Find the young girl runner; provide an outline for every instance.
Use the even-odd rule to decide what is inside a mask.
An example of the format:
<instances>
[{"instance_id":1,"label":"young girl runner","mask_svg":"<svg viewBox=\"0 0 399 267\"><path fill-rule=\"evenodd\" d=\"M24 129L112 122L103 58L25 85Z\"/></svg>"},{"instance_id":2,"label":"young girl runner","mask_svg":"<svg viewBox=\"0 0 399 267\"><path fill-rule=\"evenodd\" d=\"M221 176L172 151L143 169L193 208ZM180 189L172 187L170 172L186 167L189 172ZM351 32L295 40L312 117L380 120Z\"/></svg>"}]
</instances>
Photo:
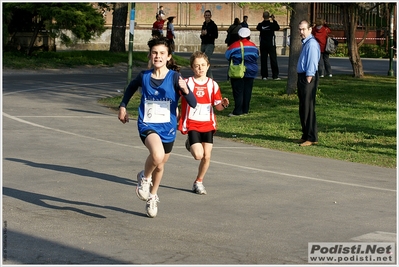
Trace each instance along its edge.
<instances>
[{"instance_id":1,"label":"young girl runner","mask_svg":"<svg viewBox=\"0 0 399 267\"><path fill-rule=\"evenodd\" d=\"M197 176L192 187L193 192L200 194L205 194L207 193L203 184L203 180L210 164L211 153L213 146L213 136L216 130L216 117L213 110L213 105L219 111L225 109L229 104L229 100L222 97L218 84L212 79L207 77L206 74L210 66L209 59L205 53L197 51L193 53L190 59L191 68L194 72L194 76L186 79L187 85L191 91L192 89L198 103L196 107L187 103L186 99L182 98L181 109L181 115L179 123L179 129L182 134L188 134L188 138L186 142L186 147L191 153L196 160L200 160Z\"/></svg>"},{"instance_id":2,"label":"young girl runner","mask_svg":"<svg viewBox=\"0 0 399 267\"><path fill-rule=\"evenodd\" d=\"M129 83L120 105L118 117L122 123L128 122L129 118L126 109L129 101L138 88L142 86L142 93L137 122L139 134L142 141L149 151L149 155L146 160L144 170L138 173L137 180L136 194L141 200L146 201L146 212L148 217L153 217L157 216L159 198L157 193L164 171L164 166L169 158L176 137L177 125L176 111L181 94L191 107L196 107L196 99L179 73L173 70L173 62L169 41L164 37L152 39L147 43L151 50L149 56L153 66L153 69L141 71L139 75Z\"/></svg>"}]
</instances>

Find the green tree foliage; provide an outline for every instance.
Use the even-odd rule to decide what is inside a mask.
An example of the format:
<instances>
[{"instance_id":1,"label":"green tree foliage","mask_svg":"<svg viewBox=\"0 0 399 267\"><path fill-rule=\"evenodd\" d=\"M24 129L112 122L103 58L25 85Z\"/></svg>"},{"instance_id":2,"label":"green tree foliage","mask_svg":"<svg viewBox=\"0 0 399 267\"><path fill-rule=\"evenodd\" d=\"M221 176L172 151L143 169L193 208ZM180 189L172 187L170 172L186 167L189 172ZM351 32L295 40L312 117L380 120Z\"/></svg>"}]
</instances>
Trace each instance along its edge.
<instances>
[{"instance_id":1,"label":"green tree foliage","mask_svg":"<svg viewBox=\"0 0 399 267\"><path fill-rule=\"evenodd\" d=\"M3 13L8 15L3 17L3 24L7 29L6 34L13 34L17 32L39 32L41 29L47 31L51 37L60 39L63 44L69 46L78 41L88 42L105 31L105 22L100 9L88 3L6 3L2 5L4 9ZM65 31L70 30L71 36ZM37 38L34 33L33 38Z\"/></svg>"}]
</instances>

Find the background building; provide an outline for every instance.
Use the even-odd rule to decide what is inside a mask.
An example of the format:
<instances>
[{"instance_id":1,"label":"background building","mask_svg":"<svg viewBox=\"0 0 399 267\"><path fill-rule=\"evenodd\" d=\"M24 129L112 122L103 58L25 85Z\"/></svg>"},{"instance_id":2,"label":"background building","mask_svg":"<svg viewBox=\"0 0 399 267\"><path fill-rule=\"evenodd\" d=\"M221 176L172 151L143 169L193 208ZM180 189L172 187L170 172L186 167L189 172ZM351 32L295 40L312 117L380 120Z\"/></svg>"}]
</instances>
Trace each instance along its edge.
<instances>
[{"instance_id":1,"label":"background building","mask_svg":"<svg viewBox=\"0 0 399 267\"><path fill-rule=\"evenodd\" d=\"M151 36L151 29L154 22L156 13L162 4L166 17L171 16L177 16L174 20L175 32L176 36L175 43L177 52L191 52L200 49L200 30L204 19L203 14L205 10L211 10L212 14L212 18L218 26L219 32L219 37L216 41L215 52L225 52L227 46L224 42L227 34L227 29L233 22L236 17L242 21L244 15L249 17L248 21L249 27L252 31L251 38L257 45L259 41L259 35L256 29L257 24L263 20L262 14L264 10L246 8L242 8L236 3L177 3L152 2L147 3L135 3L135 20L133 49L136 51L148 51L147 43ZM73 47L65 47L60 42L56 42L57 50L84 50L88 49L97 50L109 50L112 25L112 12L110 11L104 13L107 30L103 35L87 44L83 43L77 45ZM280 54L284 53L287 35L285 29L289 28L289 13L284 6L275 15L276 19L281 27L281 31L276 34L278 49ZM129 42L129 24L126 31L126 38L125 42L127 47ZM166 32L166 23L164 32Z\"/></svg>"},{"instance_id":2,"label":"background building","mask_svg":"<svg viewBox=\"0 0 399 267\"><path fill-rule=\"evenodd\" d=\"M176 38L175 43L177 52L192 52L200 49L200 30L204 19L203 14L205 10L211 10L213 19L219 28L219 37L216 41L215 52L225 52L227 47L224 41L226 37L228 28L233 22L236 17L242 20L244 15L248 16L248 24L252 32L251 39L255 44L259 45L259 34L256 28L257 24L263 20L262 14L265 8L261 3L217 3L211 2L199 3L177 2L141 2L135 4L135 18L133 47L134 51L148 51L147 43L151 36L151 29L158 9L162 4L166 16L176 16L174 22ZM359 41L363 40L364 44L375 44L388 51L389 47L388 37L390 24L389 19L391 14L387 3L359 3L361 7L358 12L364 14L358 18L356 37ZM109 50L111 41L112 23L112 11L105 11L103 14L105 21L106 30L102 35L88 43L81 42L71 47L66 47L57 39L51 39L44 27L35 40L34 47L45 50ZM341 43L345 43L346 38L341 13L336 3L309 3L308 13L302 15L305 18L309 17L312 23L318 16L325 19L328 26L332 29L332 33ZM279 8L275 7L271 11L275 16L280 26L280 31L276 32L277 53L285 55L290 51L287 42L290 31L289 25L291 12L287 7L283 6ZM28 46L33 33L26 27L10 33L10 45L18 49ZM127 20L125 42L127 50L129 42L130 14L126 14ZM393 14L393 26L395 30L394 37L394 44L396 48L396 19L397 11L395 6ZM374 5L379 4L376 8L371 8L367 5ZM98 3L90 3L96 8Z\"/></svg>"}]
</instances>

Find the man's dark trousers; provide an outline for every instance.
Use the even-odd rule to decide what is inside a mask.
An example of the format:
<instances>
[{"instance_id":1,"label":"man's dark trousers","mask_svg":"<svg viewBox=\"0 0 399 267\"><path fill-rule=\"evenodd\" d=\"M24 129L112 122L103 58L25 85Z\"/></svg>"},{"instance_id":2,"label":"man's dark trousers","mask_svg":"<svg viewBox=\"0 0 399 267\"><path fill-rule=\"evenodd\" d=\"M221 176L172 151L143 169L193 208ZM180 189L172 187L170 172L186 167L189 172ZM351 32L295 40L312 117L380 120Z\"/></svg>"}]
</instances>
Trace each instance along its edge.
<instances>
[{"instance_id":1,"label":"man's dark trousers","mask_svg":"<svg viewBox=\"0 0 399 267\"><path fill-rule=\"evenodd\" d=\"M301 139L308 141L314 142L318 142L318 133L317 128L315 108L316 100L316 94L319 81L319 76L317 71L309 84L306 78L306 73L302 73L298 74L298 79L297 83L299 103L299 113L302 130L302 135Z\"/></svg>"},{"instance_id":2,"label":"man's dark trousers","mask_svg":"<svg viewBox=\"0 0 399 267\"><path fill-rule=\"evenodd\" d=\"M268 57L270 54L270 62L272 74L272 79L278 78L279 74L279 70L278 66L277 57L276 47L271 45L261 45L260 48L261 71L261 75L263 79L265 77L269 78L268 71Z\"/></svg>"}]
</instances>

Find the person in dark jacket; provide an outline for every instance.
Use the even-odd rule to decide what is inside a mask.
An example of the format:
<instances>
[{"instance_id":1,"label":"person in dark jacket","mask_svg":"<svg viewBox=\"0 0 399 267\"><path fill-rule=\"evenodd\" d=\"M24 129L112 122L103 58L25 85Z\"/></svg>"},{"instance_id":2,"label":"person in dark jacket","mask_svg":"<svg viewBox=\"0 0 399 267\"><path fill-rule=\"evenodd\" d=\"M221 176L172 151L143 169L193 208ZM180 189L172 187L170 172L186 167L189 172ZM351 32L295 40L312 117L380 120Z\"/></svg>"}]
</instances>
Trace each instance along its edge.
<instances>
[{"instance_id":1,"label":"person in dark jacket","mask_svg":"<svg viewBox=\"0 0 399 267\"><path fill-rule=\"evenodd\" d=\"M263 14L263 21L258 24L256 29L260 32L260 46L261 68L261 75L263 80L269 79L268 70L268 57L270 54L270 62L272 73L272 78L275 80L280 80L279 75L279 71L277 59L275 31L277 31L281 28L275 19L274 15L270 15L266 10Z\"/></svg>"},{"instance_id":2,"label":"person in dark jacket","mask_svg":"<svg viewBox=\"0 0 399 267\"><path fill-rule=\"evenodd\" d=\"M213 20L211 20L212 15L210 10L205 10L204 15L205 20L202 26L200 37L201 39L201 52L204 52L207 56L210 61L213 54L215 46L215 41L218 37L218 30L217 26ZM213 78L211 68L209 68L207 73L207 77Z\"/></svg>"},{"instance_id":3,"label":"person in dark jacket","mask_svg":"<svg viewBox=\"0 0 399 267\"><path fill-rule=\"evenodd\" d=\"M230 25L230 26L227 30L227 34L229 37L227 41L227 46L229 46L236 41L237 41L241 38L238 36L238 32L242 27L239 18L235 18L234 21L234 23Z\"/></svg>"},{"instance_id":4,"label":"person in dark jacket","mask_svg":"<svg viewBox=\"0 0 399 267\"><path fill-rule=\"evenodd\" d=\"M248 23L248 16L244 15L246 16L243 16L243 20L241 24L242 28L243 27L249 28Z\"/></svg>"},{"instance_id":5,"label":"person in dark jacket","mask_svg":"<svg viewBox=\"0 0 399 267\"><path fill-rule=\"evenodd\" d=\"M248 114L252 95L252 91L253 87L254 79L257 75L258 71L258 65L257 61L259 57L259 51L257 47L250 39L250 29L244 27L239 30L238 34L240 39L229 46L229 47L225 53L225 58L230 61L232 59L234 65L240 64L244 59L244 64L246 68L243 78L230 78L230 80L233 92L234 103L234 109L229 115L230 117L235 116L241 115ZM244 54L244 58L242 58L241 43L243 44Z\"/></svg>"},{"instance_id":6,"label":"person in dark jacket","mask_svg":"<svg viewBox=\"0 0 399 267\"><path fill-rule=\"evenodd\" d=\"M228 28L227 33L229 37L227 41L227 46L229 46L236 41L239 40L238 32L242 27L241 23L240 22L239 18L235 18L234 21L234 23Z\"/></svg>"}]
</instances>

